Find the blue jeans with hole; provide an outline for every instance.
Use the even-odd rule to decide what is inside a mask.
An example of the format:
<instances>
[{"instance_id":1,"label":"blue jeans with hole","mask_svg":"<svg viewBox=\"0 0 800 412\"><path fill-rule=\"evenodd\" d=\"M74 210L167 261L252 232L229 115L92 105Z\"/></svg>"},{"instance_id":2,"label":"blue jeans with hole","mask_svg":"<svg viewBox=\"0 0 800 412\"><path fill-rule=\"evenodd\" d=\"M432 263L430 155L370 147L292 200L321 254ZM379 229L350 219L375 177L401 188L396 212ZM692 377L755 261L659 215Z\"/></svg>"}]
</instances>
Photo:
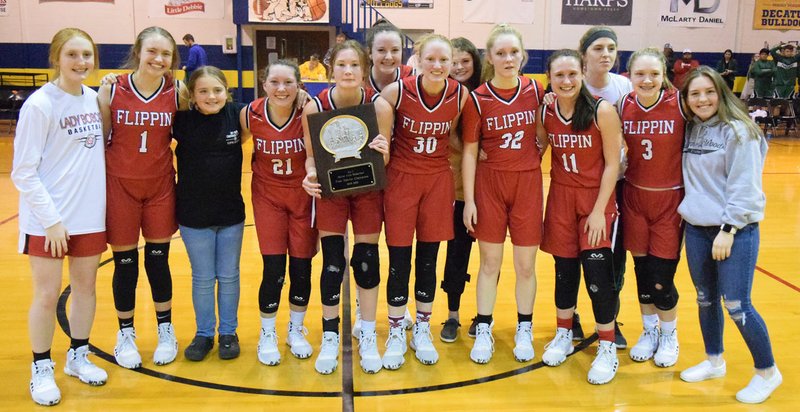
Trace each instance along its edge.
<instances>
[{"instance_id":1,"label":"blue jeans with hole","mask_svg":"<svg viewBox=\"0 0 800 412\"><path fill-rule=\"evenodd\" d=\"M745 341L752 356L756 369L764 369L774 366L774 360L770 340L765 323L751 303L751 293L760 240L759 227L757 222L744 227L735 234L730 257L721 261L715 261L712 257L711 252L714 239L719 232L720 227L710 227L687 225L685 235L686 257L692 280L696 289L701 330L707 355L721 355L723 351L723 331L724 319L721 298L729 315L736 325Z\"/></svg>"},{"instance_id":2,"label":"blue jeans with hole","mask_svg":"<svg viewBox=\"0 0 800 412\"><path fill-rule=\"evenodd\" d=\"M218 286L217 295L219 310L219 335L235 335L238 324L238 308L240 292L240 260L244 222L229 226L214 226L206 228L192 228L180 225L180 232L189 256L192 272L192 296L197 328L196 336L214 337L216 324L215 286Z\"/></svg>"}]
</instances>

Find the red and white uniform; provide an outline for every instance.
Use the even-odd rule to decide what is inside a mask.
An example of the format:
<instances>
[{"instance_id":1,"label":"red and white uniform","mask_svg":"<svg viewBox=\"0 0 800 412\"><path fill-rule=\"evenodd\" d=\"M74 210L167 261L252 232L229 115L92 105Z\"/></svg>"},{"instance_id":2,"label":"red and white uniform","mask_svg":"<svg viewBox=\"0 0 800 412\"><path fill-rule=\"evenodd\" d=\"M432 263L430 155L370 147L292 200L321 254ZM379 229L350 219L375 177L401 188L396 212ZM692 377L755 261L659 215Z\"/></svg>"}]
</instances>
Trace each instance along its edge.
<instances>
[{"instance_id":1,"label":"red and white uniform","mask_svg":"<svg viewBox=\"0 0 800 412\"><path fill-rule=\"evenodd\" d=\"M622 118L623 132L628 149L628 165L625 176L627 186L623 192L622 212L625 217L623 224L625 248L635 253L645 253L666 259L677 259L680 251L682 232L682 221L677 209L683 197L683 185L681 160L684 141L686 117L679 93L676 89L662 90L656 102L648 108L640 105L635 92L628 93L619 103L619 110Z\"/></svg>"},{"instance_id":2,"label":"red and white uniform","mask_svg":"<svg viewBox=\"0 0 800 412\"><path fill-rule=\"evenodd\" d=\"M460 83L450 78L446 79L444 88L439 96L430 96L422 89L422 75L399 80L398 100L395 105L395 122L391 149L392 159L388 166L385 199L386 230L387 244L391 246L411 246L415 230L419 241L436 242L453 239L453 226L440 224L453 216L454 186L449 160L449 140L452 129L456 126L453 122L460 114L463 89Z\"/></svg>"},{"instance_id":3,"label":"red and white uniform","mask_svg":"<svg viewBox=\"0 0 800 412\"><path fill-rule=\"evenodd\" d=\"M271 120L268 110L268 98L260 98L250 103L247 107L246 123L253 136L254 153L252 159L253 180L251 185L254 216L261 255L283 255L288 251L290 256L301 258L311 258L315 255L317 233L311 223L311 210L312 200L302 188L302 181L305 175L306 152L302 126L302 110L294 109L285 124L279 125Z\"/></svg>"},{"instance_id":4,"label":"red and white uniform","mask_svg":"<svg viewBox=\"0 0 800 412\"><path fill-rule=\"evenodd\" d=\"M393 82L406 79L415 75L415 71L413 67L405 65L400 65L395 71L394 79L391 81ZM366 89L373 93L378 94L383 90L381 89L373 77L371 70L368 80L369 80L368 85L366 85Z\"/></svg>"}]
</instances>

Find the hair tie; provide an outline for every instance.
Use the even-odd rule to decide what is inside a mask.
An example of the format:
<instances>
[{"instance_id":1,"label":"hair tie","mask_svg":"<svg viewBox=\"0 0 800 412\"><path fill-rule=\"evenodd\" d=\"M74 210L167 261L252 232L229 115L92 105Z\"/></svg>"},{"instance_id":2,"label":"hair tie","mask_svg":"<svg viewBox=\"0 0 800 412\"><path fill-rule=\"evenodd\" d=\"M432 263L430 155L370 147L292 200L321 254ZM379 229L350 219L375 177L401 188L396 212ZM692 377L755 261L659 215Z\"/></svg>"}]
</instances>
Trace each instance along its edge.
<instances>
[{"instance_id":1,"label":"hair tie","mask_svg":"<svg viewBox=\"0 0 800 412\"><path fill-rule=\"evenodd\" d=\"M609 38L613 40L616 45L617 41L617 38L615 33L609 30L605 29L600 29L589 36L581 45L581 53L584 54L590 45L595 41L600 38Z\"/></svg>"}]
</instances>

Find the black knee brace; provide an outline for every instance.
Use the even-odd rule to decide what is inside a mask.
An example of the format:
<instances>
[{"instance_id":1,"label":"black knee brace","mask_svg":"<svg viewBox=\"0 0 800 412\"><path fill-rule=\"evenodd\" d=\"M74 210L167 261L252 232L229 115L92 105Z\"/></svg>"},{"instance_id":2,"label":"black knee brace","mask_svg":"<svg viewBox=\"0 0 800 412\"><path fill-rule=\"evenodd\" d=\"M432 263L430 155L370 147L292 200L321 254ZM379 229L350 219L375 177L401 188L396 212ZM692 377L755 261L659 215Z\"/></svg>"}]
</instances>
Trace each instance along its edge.
<instances>
[{"instance_id":1,"label":"black knee brace","mask_svg":"<svg viewBox=\"0 0 800 412\"><path fill-rule=\"evenodd\" d=\"M289 300L291 304L304 307L308 305L311 291L311 258L296 258L290 256L289 260L290 292Z\"/></svg>"},{"instance_id":2,"label":"black knee brace","mask_svg":"<svg viewBox=\"0 0 800 412\"><path fill-rule=\"evenodd\" d=\"M350 264L353 270L353 274L356 284L363 289L372 289L376 287L380 284L380 264L379 253L377 244L363 243L355 243Z\"/></svg>"},{"instance_id":3,"label":"black knee brace","mask_svg":"<svg viewBox=\"0 0 800 412\"><path fill-rule=\"evenodd\" d=\"M321 238L322 251L323 255L323 266L321 274L320 283L321 300L323 305L330 306L338 305L340 301L341 285L346 267L346 261L344 255L344 237L340 235L333 235Z\"/></svg>"},{"instance_id":4,"label":"black knee brace","mask_svg":"<svg viewBox=\"0 0 800 412\"><path fill-rule=\"evenodd\" d=\"M113 252L114 268L112 283L112 288L116 310L121 312L132 311L135 307L136 290L139 274L138 249L134 249L126 251Z\"/></svg>"},{"instance_id":5,"label":"black knee brace","mask_svg":"<svg viewBox=\"0 0 800 412\"><path fill-rule=\"evenodd\" d=\"M649 266L650 269L653 294L653 302L658 309L665 311L673 309L677 304L679 296L678 292L674 284L674 279L678 262L678 259L664 259L653 256L649 256L650 261Z\"/></svg>"},{"instance_id":6,"label":"black knee brace","mask_svg":"<svg viewBox=\"0 0 800 412\"><path fill-rule=\"evenodd\" d=\"M443 279L441 283L441 288L449 295L459 295L463 294L465 288L465 284L470 281L470 276L467 272L472 245L471 237L466 232L463 234L457 234L453 240L448 241Z\"/></svg>"},{"instance_id":7,"label":"black knee brace","mask_svg":"<svg viewBox=\"0 0 800 412\"><path fill-rule=\"evenodd\" d=\"M577 300L578 289L580 284L580 260L577 258L568 258L553 256L555 261L555 297L556 307L563 310L575 307Z\"/></svg>"},{"instance_id":8,"label":"black knee brace","mask_svg":"<svg viewBox=\"0 0 800 412\"><path fill-rule=\"evenodd\" d=\"M637 284L637 288L638 300L640 304L653 304L653 292L651 288L652 284L649 274L650 272L649 264L650 260L650 256L633 256L634 264L634 268Z\"/></svg>"},{"instance_id":9,"label":"black knee brace","mask_svg":"<svg viewBox=\"0 0 800 412\"><path fill-rule=\"evenodd\" d=\"M258 298L260 311L267 314L274 313L278 310L281 293L285 279L286 255L262 255L263 266L262 275L262 280L260 285Z\"/></svg>"},{"instance_id":10,"label":"black knee brace","mask_svg":"<svg viewBox=\"0 0 800 412\"><path fill-rule=\"evenodd\" d=\"M411 262L412 246L399 247L395 246L388 246L389 254L389 274L386 287L387 301L390 306L399 307L407 304L408 298L408 289L411 267Z\"/></svg>"},{"instance_id":11,"label":"black knee brace","mask_svg":"<svg viewBox=\"0 0 800 412\"><path fill-rule=\"evenodd\" d=\"M415 298L418 302L427 303L433 302L435 296L436 286L436 271L438 252L440 242L426 242L416 241L416 247L415 270Z\"/></svg>"},{"instance_id":12,"label":"black knee brace","mask_svg":"<svg viewBox=\"0 0 800 412\"><path fill-rule=\"evenodd\" d=\"M581 252L580 257L586 279L586 288L591 299L596 322L600 324L609 323L615 319L617 304L617 294L615 290L613 281L612 252L610 248L601 248Z\"/></svg>"},{"instance_id":13,"label":"black knee brace","mask_svg":"<svg viewBox=\"0 0 800 412\"><path fill-rule=\"evenodd\" d=\"M172 280L168 260L169 256L170 242L165 243L145 243L145 249L144 266L150 284L153 301L157 303L166 302L170 301L172 297Z\"/></svg>"},{"instance_id":14,"label":"black knee brace","mask_svg":"<svg viewBox=\"0 0 800 412\"><path fill-rule=\"evenodd\" d=\"M618 295L622 289L624 284L624 277L626 269L626 265L627 253L623 245L624 235L622 228L622 221L625 217L618 213L616 221L612 224L610 236L613 241L612 245L613 255L612 265L613 269L613 280L615 289ZM616 203L618 207L623 204L623 198L624 178L617 181L615 192L616 198Z\"/></svg>"}]
</instances>

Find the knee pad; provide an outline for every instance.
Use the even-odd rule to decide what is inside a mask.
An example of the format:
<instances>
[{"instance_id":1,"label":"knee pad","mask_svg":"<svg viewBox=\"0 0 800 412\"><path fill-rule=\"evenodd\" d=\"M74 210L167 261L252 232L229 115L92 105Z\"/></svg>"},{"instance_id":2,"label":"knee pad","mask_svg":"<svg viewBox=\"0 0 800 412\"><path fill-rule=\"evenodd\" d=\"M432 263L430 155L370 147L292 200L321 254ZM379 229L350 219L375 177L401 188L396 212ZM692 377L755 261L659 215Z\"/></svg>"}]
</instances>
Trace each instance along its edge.
<instances>
[{"instance_id":1,"label":"knee pad","mask_svg":"<svg viewBox=\"0 0 800 412\"><path fill-rule=\"evenodd\" d=\"M352 268L355 281L358 286L364 289L372 289L376 287L380 284L380 264L379 253L377 244L363 243L355 243L350 264Z\"/></svg>"},{"instance_id":2,"label":"knee pad","mask_svg":"<svg viewBox=\"0 0 800 412\"><path fill-rule=\"evenodd\" d=\"M640 304L653 304L653 293L651 289L651 279L649 274L650 272L649 266L650 256L640 256L638 257L633 257L634 263L634 271L636 279L638 300Z\"/></svg>"},{"instance_id":3,"label":"knee pad","mask_svg":"<svg viewBox=\"0 0 800 412\"><path fill-rule=\"evenodd\" d=\"M297 258L289 256L290 296L289 300L291 304L304 307L308 305L311 291L311 258Z\"/></svg>"},{"instance_id":4,"label":"knee pad","mask_svg":"<svg viewBox=\"0 0 800 412\"><path fill-rule=\"evenodd\" d=\"M432 303L435 297L436 283L436 271L439 242L423 242L417 241L416 246L415 271L415 299L420 302L425 303Z\"/></svg>"},{"instance_id":5,"label":"knee pad","mask_svg":"<svg viewBox=\"0 0 800 412\"><path fill-rule=\"evenodd\" d=\"M575 307L577 300L578 289L580 282L580 262L579 258L567 258L554 256L555 264L555 274L556 278L555 291L555 300L557 309L569 309Z\"/></svg>"},{"instance_id":6,"label":"knee pad","mask_svg":"<svg viewBox=\"0 0 800 412\"><path fill-rule=\"evenodd\" d=\"M341 285L346 267L346 261L344 255L344 240L343 236L337 235L323 237L321 240L323 259L323 266L320 281L321 300L323 305L330 306L338 305L340 301Z\"/></svg>"},{"instance_id":7,"label":"knee pad","mask_svg":"<svg viewBox=\"0 0 800 412\"><path fill-rule=\"evenodd\" d=\"M158 303L171 301L172 295L172 280L168 260L169 256L170 242L165 243L146 243L144 248L145 252L144 263L146 273L150 284L153 301Z\"/></svg>"},{"instance_id":8,"label":"knee pad","mask_svg":"<svg viewBox=\"0 0 800 412\"><path fill-rule=\"evenodd\" d=\"M596 322L602 324L609 323L615 319L617 304L617 294L614 287L613 278L612 252L610 248L601 248L581 252L581 261L586 279L586 285L587 291L591 299Z\"/></svg>"},{"instance_id":9,"label":"knee pad","mask_svg":"<svg viewBox=\"0 0 800 412\"><path fill-rule=\"evenodd\" d=\"M112 283L112 288L116 310L121 312L132 311L135 307L136 290L139 274L138 249L134 249L126 251L113 252L114 268Z\"/></svg>"},{"instance_id":10,"label":"knee pad","mask_svg":"<svg viewBox=\"0 0 800 412\"><path fill-rule=\"evenodd\" d=\"M653 297L653 302L658 309L666 311L674 308L677 304L679 296L678 292L674 284L674 277L676 272L678 261L677 259L664 259L653 256L649 256Z\"/></svg>"},{"instance_id":11,"label":"knee pad","mask_svg":"<svg viewBox=\"0 0 800 412\"><path fill-rule=\"evenodd\" d=\"M387 299L387 303L391 306L398 307L406 305L408 300L408 289L411 267L412 246L403 247L389 246L389 274L386 287Z\"/></svg>"},{"instance_id":12,"label":"knee pad","mask_svg":"<svg viewBox=\"0 0 800 412\"><path fill-rule=\"evenodd\" d=\"M262 255L263 266L262 275L262 280L260 285L258 297L260 312L269 314L274 313L278 310L281 293L285 278L286 259L286 255Z\"/></svg>"},{"instance_id":13,"label":"knee pad","mask_svg":"<svg viewBox=\"0 0 800 412\"><path fill-rule=\"evenodd\" d=\"M463 294L465 288L465 284L470 281L470 276L467 272L471 247L471 242L463 242L456 239L448 241L444 272L441 287L448 295L459 295Z\"/></svg>"}]
</instances>

